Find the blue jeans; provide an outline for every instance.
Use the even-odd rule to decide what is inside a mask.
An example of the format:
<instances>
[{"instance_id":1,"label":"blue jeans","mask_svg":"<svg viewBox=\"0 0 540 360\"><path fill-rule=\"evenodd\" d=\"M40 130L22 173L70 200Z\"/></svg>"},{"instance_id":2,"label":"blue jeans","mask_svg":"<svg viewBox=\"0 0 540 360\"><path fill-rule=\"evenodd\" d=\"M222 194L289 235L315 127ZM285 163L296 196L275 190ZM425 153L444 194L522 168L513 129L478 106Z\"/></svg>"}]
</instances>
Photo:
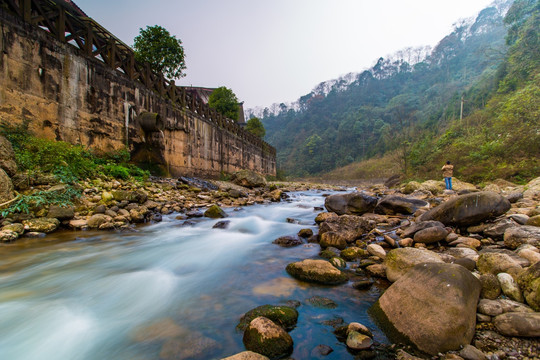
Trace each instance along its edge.
<instances>
[{"instance_id":1,"label":"blue jeans","mask_svg":"<svg viewBox=\"0 0 540 360\"><path fill-rule=\"evenodd\" d=\"M444 178L445 182L446 188L448 190L452 190L452 177L446 177Z\"/></svg>"}]
</instances>

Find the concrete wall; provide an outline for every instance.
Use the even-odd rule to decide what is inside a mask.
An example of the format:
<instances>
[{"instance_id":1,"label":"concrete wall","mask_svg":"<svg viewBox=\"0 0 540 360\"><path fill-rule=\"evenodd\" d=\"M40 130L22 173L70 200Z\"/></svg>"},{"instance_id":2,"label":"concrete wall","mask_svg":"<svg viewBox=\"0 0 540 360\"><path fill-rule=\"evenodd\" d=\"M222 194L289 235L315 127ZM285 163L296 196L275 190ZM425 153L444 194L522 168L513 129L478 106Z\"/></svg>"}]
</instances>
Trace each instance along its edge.
<instances>
[{"instance_id":1,"label":"concrete wall","mask_svg":"<svg viewBox=\"0 0 540 360\"><path fill-rule=\"evenodd\" d=\"M236 131L230 131L186 108L182 109L118 71L110 68L97 59L85 57L82 51L72 45L60 42L41 29L23 22L0 9L0 120L13 124L29 121L30 129L39 136L87 146L98 151L107 152L120 149L127 144L135 160L158 163L173 176L219 176L220 172L232 172L242 169L249 169L265 174L276 174L275 149L255 143ZM143 112L158 113L163 124L160 130L143 130L136 119Z\"/></svg>"}]
</instances>

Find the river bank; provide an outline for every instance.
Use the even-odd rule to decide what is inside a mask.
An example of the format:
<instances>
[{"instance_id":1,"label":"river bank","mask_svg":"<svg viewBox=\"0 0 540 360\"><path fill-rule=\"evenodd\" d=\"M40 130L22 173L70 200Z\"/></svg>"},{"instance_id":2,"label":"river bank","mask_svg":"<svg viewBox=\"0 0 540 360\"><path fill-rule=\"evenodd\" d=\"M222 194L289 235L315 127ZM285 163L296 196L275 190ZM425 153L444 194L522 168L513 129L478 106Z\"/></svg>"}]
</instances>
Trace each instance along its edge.
<instances>
[{"instance_id":1,"label":"river bank","mask_svg":"<svg viewBox=\"0 0 540 360\"><path fill-rule=\"evenodd\" d=\"M293 358L343 358L347 353L353 358L413 358L454 359L533 359L538 357L537 327L538 247L539 238L534 223L538 219L539 183L538 179L523 187L501 182L487 186L487 197L473 185L456 181L456 192L444 191L443 182L409 183L397 188L389 188L381 184L343 193L328 192L324 205L307 202L294 205L295 211L280 215L288 230L284 233L271 232L265 235L265 245L280 249L278 263L274 254L264 256L265 271L254 268L247 271L255 276L251 284L266 296L263 303L251 300L252 308L265 303L299 309L300 317L321 318L328 335L311 339L310 327L317 325L300 322L293 326L294 347L290 350ZM2 232L16 232L14 228L23 226L22 236L0 249L5 254L22 242L31 247L32 235L44 240L60 228L79 229L68 234L81 234L76 246L85 248L88 238L96 239L100 246L107 243L108 234L136 234L141 230L133 224L152 223L150 229L175 223L176 231L191 233L189 229L209 226L205 212L215 204L222 208L212 226L235 229L235 238L251 231L260 236L257 217L251 218L249 228L235 227L234 210L268 212L266 206L293 203L286 193L314 188L325 189L329 187L303 183L271 183L263 187L246 188L229 182L207 182L194 179L155 179L141 186L119 181L95 181L82 183L83 198L73 208L73 218L59 218L57 227L44 238L46 228L31 228L31 218L4 219ZM395 297L383 303L397 304L402 313L417 314L415 318L401 319L387 307L383 309L391 323L421 330L429 334L427 343L447 344L460 337L462 345L472 344L475 348L440 350L431 355L422 336L407 334L423 352L389 344L399 341L386 340L373 316L358 304L358 299L370 298L369 307L387 293ZM468 291L453 293L434 291L427 280L415 289L424 308L430 310L426 315L407 300L415 282L400 286L415 264L427 262L464 268L474 277L453 285L457 290L466 285ZM162 340L160 358L208 358L217 342L207 333L201 338L190 338L196 353L178 355L178 341L168 342L165 335L153 335ZM443 322L445 311L433 312L450 304L451 293L473 300L449 305L448 314L463 314L450 316L449 323L461 323L465 338L429 326ZM307 259L325 262L323 268L338 275L338 281L328 281L326 274L297 266ZM463 198L475 195L475 206L486 201L482 215L464 212ZM150 324L149 333L171 331L179 336L177 326L167 320ZM218 239L212 238L207 246L196 251L214 253ZM220 304L209 302L207 308L232 306L234 299L224 300ZM333 302L347 310L339 316L331 313ZM274 278L261 276L268 268L283 274ZM297 289L311 289L309 298L305 293L296 301ZM316 308L324 310L311 312L308 299L315 297ZM448 203L457 205L438 213L433 210ZM189 267L193 263L186 258L174 266ZM498 321L505 313L519 318ZM427 279L437 279L440 268L430 274ZM491 199L504 206L495 212ZM407 291L399 292L385 290L404 286ZM149 334L141 337L155 346ZM8 262L5 268L17 268L14 262ZM501 330L500 323L508 324L510 320L515 321ZM51 208L37 215L50 215ZM456 214L447 220L441 214ZM228 280L231 287L236 288L240 285ZM519 327L521 323L533 324L527 328ZM243 346L256 351L253 347L244 341ZM363 309L353 317L356 307ZM47 225L56 221L40 220ZM169 351L164 352L165 343L169 344ZM307 211L299 216L298 209ZM241 252L244 247L232 247ZM463 220L455 220L460 213Z\"/></svg>"}]
</instances>

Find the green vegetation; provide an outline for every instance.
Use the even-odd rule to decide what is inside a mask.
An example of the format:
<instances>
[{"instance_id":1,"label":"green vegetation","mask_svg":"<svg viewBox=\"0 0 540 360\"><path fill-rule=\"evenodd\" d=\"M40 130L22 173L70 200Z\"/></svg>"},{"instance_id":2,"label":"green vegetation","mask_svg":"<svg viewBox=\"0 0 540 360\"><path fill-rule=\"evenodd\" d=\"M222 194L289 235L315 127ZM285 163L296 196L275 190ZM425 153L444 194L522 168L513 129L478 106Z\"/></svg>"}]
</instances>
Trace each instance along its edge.
<instances>
[{"instance_id":1,"label":"green vegetation","mask_svg":"<svg viewBox=\"0 0 540 360\"><path fill-rule=\"evenodd\" d=\"M149 173L128 162L130 158L126 149L98 156L82 146L72 145L62 141L49 140L35 137L28 130L28 122L14 127L5 123L0 123L0 134L6 137L12 144L19 172L27 174L28 178L34 178L42 174L51 174L58 182L66 184L59 189L52 191L33 190L28 193L18 195L17 199L1 212L1 217L13 213L28 212L35 208L53 205L68 205L81 194L77 182L89 178L99 177L141 181L148 177Z\"/></svg>"},{"instance_id":2,"label":"green vegetation","mask_svg":"<svg viewBox=\"0 0 540 360\"><path fill-rule=\"evenodd\" d=\"M253 117L248 120L246 124L246 128L245 129L249 132L259 137L264 138L266 131L262 123L259 118L255 117Z\"/></svg>"},{"instance_id":3,"label":"green vegetation","mask_svg":"<svg viewBox=\"0 0 540 360\"><path fill-rule=\"evenodd\" d=\"M130 156L128 151L124 149L98 156L82 146L74 145L64 142L38 138L29 133L27 123L14 127L4 123L0 125L0 134L6 137L12 144L15 154L15 158L20 172L34 173L39 172L53 174L59 182L70 184L89 177L101 176L122 179L133 177L141 180L149 176L149 173L140 169L136 166L128 163Z\"/></svg>"},{"instance_id":4,"label":"green vegetation","mask_svg":"<svg viewBox=\"0 0 540 360\"><path fill-rule=\"evenodd\" d=\"M479 182L500 177L519 182L538 176L540 147L540 79L539 0L516 0L503 20L500 10L491 6L483 10L472 24L461 23L432 50L422 55L422 49L407 49L388 59L380 58L371 69L322 84L291 106L281 105L272 112L266 108L262 119L267 131L266 140L277 147L279 166L294 176L352 177L385 177L390 173L402 173L408 178L441 178L440 168L447 159L456 165L455 175L464 180ZM463 98L463 115L460 121Z\"/></svg>"},{"instance_id":5,"label":"green vegetation","mask_svg":"<svg viewBox=\"0 0 540 360\"><path fill-rule=\"evenodd\" d=\"M73 186L68 186L54 191L37 191L28 195L20 194L10 206L0 212L0 217L6 217L11 214L20 213L28 213L33 210L53 205L64 206L72 205L73 200L80 197L81 193L80 189Z\"/></svg>"},{"instance_id":6,"label":"green vegetation","mask_svg":"<svg viewBox=\"0 0 540 360\"><path fill-rule=\"evenodd\" d=\"M153 26L148 26L144 29L140 28L140 33L134 40L134 46L136 60L143 63L148 62L153 70L161 72L167 77L171 79L177 79L185 76L184 70L186 69L184 51L181 40L172 35L163 27L157 25Z\"/></svg>"},{"instance_id":7,"label":"green vegetation","mask_svg":"<svg viewBox=\"0 0 540 360\"><path fill-rule=\"evenodd\" d=\"M232 90L223 86L214 90L210 95L208 105L224 116L230 119L237 121L239 117L239 111L238 100L236 96Z\"/></svg>"}]
</instances>

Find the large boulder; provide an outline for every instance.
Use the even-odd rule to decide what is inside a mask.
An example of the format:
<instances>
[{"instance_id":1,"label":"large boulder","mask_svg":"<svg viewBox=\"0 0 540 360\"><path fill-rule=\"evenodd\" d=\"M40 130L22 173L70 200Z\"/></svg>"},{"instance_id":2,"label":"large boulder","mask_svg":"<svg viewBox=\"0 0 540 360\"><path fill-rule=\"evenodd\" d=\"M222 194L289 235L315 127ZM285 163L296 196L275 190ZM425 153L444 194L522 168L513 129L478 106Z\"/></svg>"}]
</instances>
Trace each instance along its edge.
<instances>
[{"instance_id":1,"label":"large boulder","mask_svg":"<svg viewBox=\"0 0 540 360\"><path fill-rule=\"evenodd\" d=\"M248 170L240 170L240 171L233 173L231 178L232 182L238 185L243 186L249 188L262 187L267 184L266 179L261 175L255 172Z\"/></svg>"},{"instance_id":2,"label":"large boulder","mask_svg":"<svg viewBox=\"0 0 540 360\"><path fill-rule=\"evenodd\" d=\"M535 311L540 312L540 262L537 262L521 273L518 278L518 284L524 296L526 301Z\"/></svg>"},{"instance_id":3,"label":"large boulder","mask_svg":"<svg viewBox=\"0 0 540 360\"><path fill-rule=\"evenodd\" d=\"M400 248L394 249L387 253L384 263L386 267L386 275L389 281L394 282L403 276L418 264L425 263L442 263L444 262L440 256L436 253L428 250L408 247L406 248Z\"/></svg>"},{"instance_id":4,"label":"large boulder","mask_svg":"<svg viewBox=\"0 0 540 360\"><path fill-rule=\"evenodd\" d=\"M530 313L509 312L496 316L493 320L493 322L499 333L500 333L506 336L533 337L540 337L540 312Z\"/></svg>"},{"instance_id":5,"label":"large boulder","mask_svg":"<svg viewBox=\"0 0 540 360\"><path fill-rule=\"evenodd\" d=\"M325 199L325 207L329 212L333 212L339 215L349 214L350 215L361 215L365 213L372 212L377 204L377 198L373 197L361 192L352 192L354 193L342 194L337 194L329 196Z\"/></svg>"},{"instance_id":6,"label":"large boulder","mask_svg":"<svg viewBox=\"0 0 540 360\"><path fill-rule=\"evenodd\" d=\"M266 356L270 358L280 358L292 353L293 347L293 341L290 335L283 329L270 320L261 316L251 321L243 336L243 342L247 350L250 350Z\"/></svg>"},{"instance_id":7,"label":"large boulder","mask_svg":"<svg viewBox=\"0 0 540 360\"><path fill-rule=\"evenodd\" d=\"M0 169L0 203L8 202L8 201L13 199L15 195L14 194L14 190L13 185L11 180L4 170Z\"/></svg>"},{"instance_id":8,"label":"large boulder","mask_svg":"<svg viewBox=\"0 0 540 360\"><path fill-rule=\"evenodd\" d=\"M17 165L15 159L15 154L12 147L11 143L5 137L0 135L0 169L2 169L11 177L15 175L17 171Z\"/></svg>"},{"instance_id":9,"label":"large boulder","mask_svg":"<svg viewBox=\"0 0 540 360\"><path fill-rule=\"evenodd\" d=\"M401 197L396 195L393 195L385 197L379 201L374 210L378 214L392 215L399 214L406 214L406 215L415 213L419 208L428 207L429 205L426 201L417 199Z\"/></svg>"},{"instance_id":10,"label":"large boulder","mask_svg":"<svg viewBox=\"0 0 540 360\"><path fill-rule=\"evenodd\" d=\"M504 242L505 246L511 249L515 249L524 244L530 244L537 247L540 247L540 227L532 226L517 226L506 229L504 233Z\"/></svg>"},{"instance_id":11,"label":"large boulder","mask_svg":"<svg viewBox=\"0 0 540 360\"><path fill-rule=\"evenodd\" d=\"M426 263L417 265L388 288L379 300L380 307L390 322L397 331L402 334L421 350L432 355L458 349L462 346L470 344L475 331L476 315L476 308L481 288L479 280L463 267L455 264L437 263Z\"/></svg>"},{"instance_id":12,"label":"large boulder","mask_svg":"<svg viewBox=\"0 0 540 360\"><path fill-rule=\"evenodd\" d=\"M325 260L319 260L307 259L302 261L291 263L286 267L286 271L292 276L300 280L317 283L333 285L343 283L347 281L347 277L343 272L336 268L329 262Z\"/></svg>"},{"instance_id":13,"label":"large boulder","mask_svg":"<svg viewBox=\"0 0 540 360\"><path fill-rule=\"evenodd\" d=\"M479 223L506 213L511 207L510 202L498 193L484 191L457 196L432 209L425 213L420 218L421 221L432 220L436 220L441 222L446 225L459 226L467 226Z\"/></svg>"}]
</instances>

